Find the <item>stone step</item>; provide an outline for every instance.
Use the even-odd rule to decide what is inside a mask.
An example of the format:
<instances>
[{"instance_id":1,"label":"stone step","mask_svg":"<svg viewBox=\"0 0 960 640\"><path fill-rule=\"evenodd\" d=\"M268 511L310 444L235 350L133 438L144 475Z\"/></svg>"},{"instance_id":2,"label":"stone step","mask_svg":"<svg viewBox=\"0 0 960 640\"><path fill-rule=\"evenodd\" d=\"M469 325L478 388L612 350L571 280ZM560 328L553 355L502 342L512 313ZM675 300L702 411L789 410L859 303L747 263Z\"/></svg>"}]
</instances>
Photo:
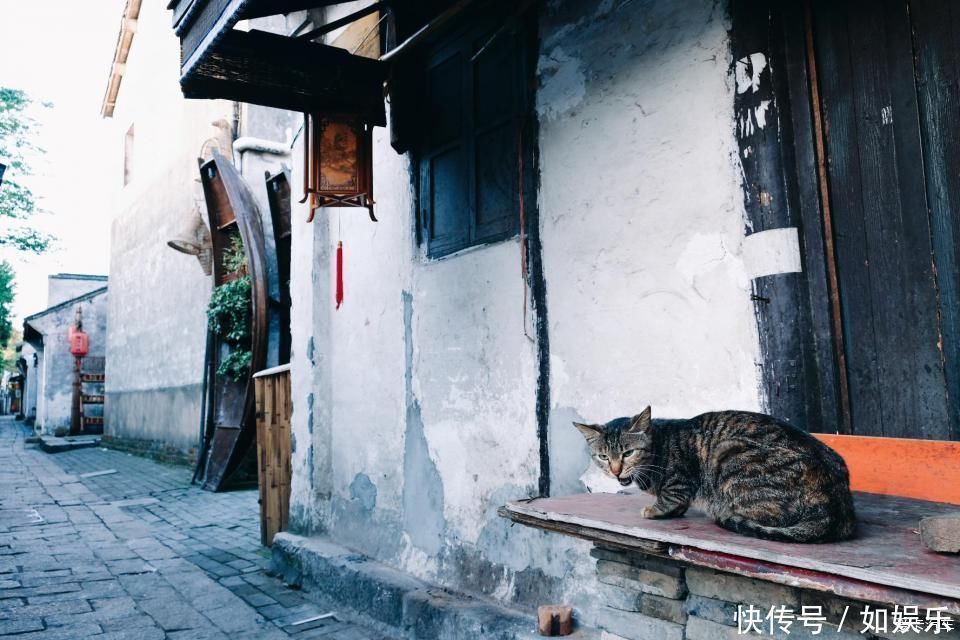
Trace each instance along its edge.
<instances>
[{"instance_id":1,"label":"stone step","mask_svg":"<svg viewBox=\"0 0 960 640\"><path fill-rule=\"evenodd\" d=\"M283 576L285 583L302 587L305 594L312 594L358 613L364 624L384 629L392 635L428 640L461 640L465 638L489 638L519 640L533 640L539 638L535 611L520 612L483 599L449 591L377 562L321 537L306 537L283 531L274 537L272 548L272 571ZM600 633L591 629L581 629L565 637L574 640L600 640Z\"/></svg>"}]
</instances>

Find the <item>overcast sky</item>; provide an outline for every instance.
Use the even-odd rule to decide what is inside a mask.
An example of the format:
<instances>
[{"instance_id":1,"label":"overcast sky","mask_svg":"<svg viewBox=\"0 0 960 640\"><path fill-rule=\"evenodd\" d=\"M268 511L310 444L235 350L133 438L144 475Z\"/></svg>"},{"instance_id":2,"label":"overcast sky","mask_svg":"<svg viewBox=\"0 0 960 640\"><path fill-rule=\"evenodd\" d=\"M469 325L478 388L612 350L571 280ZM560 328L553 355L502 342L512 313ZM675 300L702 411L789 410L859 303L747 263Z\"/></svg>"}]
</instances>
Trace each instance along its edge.
<instances>
[{"instance_id":1,"label":"overcast sky","mask_svg":"<svg viewBox=\"0 0 960 640\"><path fill-rule=\"evenodd\" d=\"M0 86L25 90L38 102L53 102L52 109L35 108L32 114L40 123L35 142L48 153L33 164L36 175L28 184L41 199L40 205L51 213L35 217L35 226L58 236L58 242L50 254L39 257L4 250L0 255L12 263L17 273L16 320L46 308L46 279L49 274L61 272L107 274L109 265L109 240L113 198L120 175L122 140L114 133L112 121L102 119L100 114L125 0L0 0Z\"/></svg>"}]
</instances>

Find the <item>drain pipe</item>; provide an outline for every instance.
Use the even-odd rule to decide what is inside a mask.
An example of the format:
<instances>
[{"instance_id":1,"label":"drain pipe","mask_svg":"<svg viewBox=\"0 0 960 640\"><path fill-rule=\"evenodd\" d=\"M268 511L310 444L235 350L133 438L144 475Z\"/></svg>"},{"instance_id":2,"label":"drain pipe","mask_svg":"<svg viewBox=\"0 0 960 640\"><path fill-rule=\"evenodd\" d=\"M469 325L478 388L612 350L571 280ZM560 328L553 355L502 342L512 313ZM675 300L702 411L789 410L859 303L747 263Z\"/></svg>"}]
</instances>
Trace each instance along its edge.
<instances>
[{"instance_id":1,"label":"drain pipe","mask_svg":"<svg viewBox=\"0 0 960 640\"><path fill-rule=\"evenodd\" d=\"M204 364L202 381L199 443L200 448L194 473L190 484L195 484L206 465L206 459L209 450L211 439L208 434L208 426L210 422L207 409L208 401L208 387L211 365L210 358L213 341L213 333L208 327L206 333L206 341L204 357Z\"/></svg>"}]
</instances>

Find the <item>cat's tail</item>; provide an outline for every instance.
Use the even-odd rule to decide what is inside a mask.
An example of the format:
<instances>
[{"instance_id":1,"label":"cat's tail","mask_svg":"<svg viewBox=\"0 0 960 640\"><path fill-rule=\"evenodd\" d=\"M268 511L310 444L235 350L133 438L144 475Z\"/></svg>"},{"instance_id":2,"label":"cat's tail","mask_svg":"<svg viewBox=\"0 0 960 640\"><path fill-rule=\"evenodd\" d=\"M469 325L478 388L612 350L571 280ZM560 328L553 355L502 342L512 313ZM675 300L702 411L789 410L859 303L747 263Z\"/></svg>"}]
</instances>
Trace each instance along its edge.
<instances>
[{"instance_id":1,"label":"cat's tail","mask_svg":"<svg viewBox=\"0 0 960 640\"><path fill-rule=\"evenodd\" d=\"M718 525L734 532L759 538L777 541L803 543L822 543L843 540L853 537L856 533L855 520L844 518L841 522L829 517L805 518L794 524L782 527L766 526L753 521L736 514L731 514L717 520Z\"/></svg>"}]
</instances>

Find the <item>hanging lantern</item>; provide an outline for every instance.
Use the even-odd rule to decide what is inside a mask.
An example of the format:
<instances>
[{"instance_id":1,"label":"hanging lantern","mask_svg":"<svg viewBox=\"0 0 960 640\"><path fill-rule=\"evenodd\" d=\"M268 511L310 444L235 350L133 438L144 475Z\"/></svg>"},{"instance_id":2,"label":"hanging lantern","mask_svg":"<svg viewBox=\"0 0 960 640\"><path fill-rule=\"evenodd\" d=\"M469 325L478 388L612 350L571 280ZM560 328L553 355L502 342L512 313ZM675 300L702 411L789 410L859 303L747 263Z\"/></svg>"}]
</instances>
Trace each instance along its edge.
<instances>
[{"instance_id":1,"label":"hanging lantern","mask_svg":"<svg viewBox=\"0 0 960 640\"><path fill-rule=\"evenodd\" d=\"M372 126L366 125L358 115L305 114L304 127L304 195L300 202L310 201L310 211L308 222L313 220L316 209L322 207L365 207L372 221L376 221L373 211L372 148Z\"/></svg>"},{"instance_id":2,"label":"hanging lantern","mask_svg":"<svg viewBox=\"0 0 960 640\"><path fill-rule=\"evenodd\" d=\"M80 328L71 325L69 332L69 337L70 353L77 358L81 358L87 355L89 351L89 336Z\"/></svg>"},{"instance_id":3,"label":"hanging lantern","mask_svg":"<svg viewBox=\"0 0 960 640\"><path fill-rule=\"evenodd\" d=\"M81 358L87 355L89 351L89 339L87 334L83 331L82 314L82 308L78 305L76 309L74 325L70 326L68 334L70 353L76 358Z\"/></svg>"}]
</instances>

